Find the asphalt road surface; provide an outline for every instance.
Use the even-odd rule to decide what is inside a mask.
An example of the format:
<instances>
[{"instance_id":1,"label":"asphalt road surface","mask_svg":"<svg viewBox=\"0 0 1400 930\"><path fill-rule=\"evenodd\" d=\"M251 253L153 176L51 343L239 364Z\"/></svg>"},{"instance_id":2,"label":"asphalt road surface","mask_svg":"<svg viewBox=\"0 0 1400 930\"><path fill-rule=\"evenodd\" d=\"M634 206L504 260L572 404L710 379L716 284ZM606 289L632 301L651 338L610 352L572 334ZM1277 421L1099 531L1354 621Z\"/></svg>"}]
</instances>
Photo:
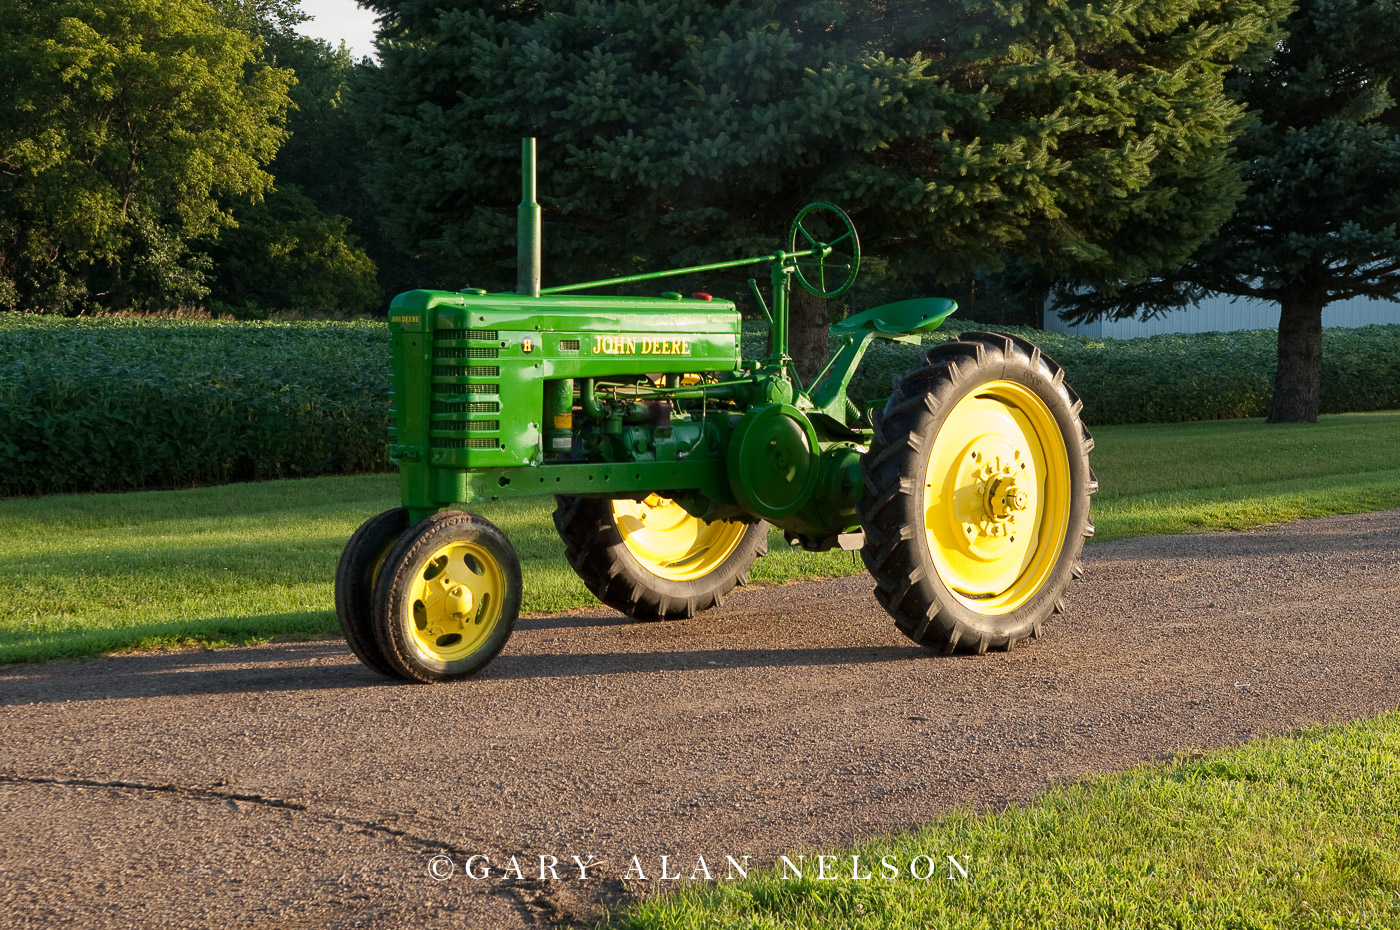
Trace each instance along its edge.
<instances>
[{"instance_id":1,"label":"asphalt road surface","mask_svg":"<svg viewBox=\"0 0 1400 930\"><path fill-rule=\"evenodd\" d=\"M1067 613L1046 626L1046 636L1007 653L940 659L907 642L873 599L867 577L746 590L693 621L642 625L602 609L522 620L504 653L476 679L437 687L389 683L356 664L339 640L126 656L0 669L0 925L10 927L533 927L596 917L600 905L684 882L660 882L661 855L688 877L699 855L712 867L745 855L754 863L923 821L955 805L1014 803L1079 775L1396 708L1400 686L1400 510L1228 533L1141 539L1090 546ZM463 873L471 856L489 857L493 872L479 880ZM648 882L621 880L635 858ZM540 857L560 864L541 881ZM581 882L572 856L591 864Z\"/></svg>"}]
</instances>

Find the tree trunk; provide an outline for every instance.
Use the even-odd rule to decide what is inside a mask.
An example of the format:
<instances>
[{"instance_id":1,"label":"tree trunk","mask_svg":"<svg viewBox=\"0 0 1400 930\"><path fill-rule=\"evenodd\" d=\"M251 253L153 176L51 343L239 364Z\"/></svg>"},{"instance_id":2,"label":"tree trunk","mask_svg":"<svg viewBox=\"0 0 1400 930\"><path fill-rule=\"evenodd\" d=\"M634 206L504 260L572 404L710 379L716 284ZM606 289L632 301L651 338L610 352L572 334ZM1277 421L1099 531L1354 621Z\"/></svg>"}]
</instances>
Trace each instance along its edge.
<instances>
[{"instance_id":1,"label":"tree trunk","mask_svg":"<svg viewBox=\"0 0 1400 930\"><path fill-rule=\"evenodd\" d=\"M1316 423L1320 402L1322 311L1325 301L1318 296L1286 294L1281 302L1274 399L1268 423Z\"/></svg>"},{"instance_id":2,"label":"tree trunk","mask_svg":"<svg viewBox=\"0 0 1400 930\"><path fill-rule=\"evenodd\" d=\"M799 286L794 286L791 291L790 306L790 353L793 358L795 368L804 385L810 388L813 380L825 364L829 355L827 310L826 301L811 295Z\"/></svg>"}]
</instances>

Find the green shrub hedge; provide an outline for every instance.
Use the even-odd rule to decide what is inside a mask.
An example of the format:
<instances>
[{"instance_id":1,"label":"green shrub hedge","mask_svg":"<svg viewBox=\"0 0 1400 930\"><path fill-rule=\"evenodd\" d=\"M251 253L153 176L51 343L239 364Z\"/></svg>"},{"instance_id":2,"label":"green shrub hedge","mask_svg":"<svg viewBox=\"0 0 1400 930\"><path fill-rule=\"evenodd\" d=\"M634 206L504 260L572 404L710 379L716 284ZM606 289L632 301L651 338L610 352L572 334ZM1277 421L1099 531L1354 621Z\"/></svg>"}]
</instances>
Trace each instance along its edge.
<instances>
[{"instance_id":1,"label":"green shrub hedge","mask_svg":"<svg viewBox=\"0 0 1400 930\"><path fill-rule=\"evenodd\" d=\"M389 360L387 327L381 323L268 323L126 318L73 319L3 314L0 318L0 493L8 495L84 490L114 490L386 469L385 446Z\"/></svg>"},{"instance_id":2,"label":"green shrub hedge","mask_svg":"<svg viewBox=\"0 0 1400 930\"><path fill-rule=\"evenodd\" d=\"M0 314L0 495L134 488L384 470L390 373L387 327L379 322L239 322L125 318L78 319ZM1068 380L1084 399L1086 421L1092 425L1263 416L1270 406L1276 346L1274 331L1171 335L1124 341L1009 329L1033 340L1066 369ZM1325 332L1322 410L1328 413L1400 408L1400 325ZM889 393L891 379L915 367L926 348L978 324L951 320L945 331L926 337L924 347L875 342L851 386L857 403L875 403ZM762 355L766 333L746 325L745 352Z\"/></svg>"},{"instance_id":3,"label":"green shrub hedge","mask_svg":"<svg viewBox=\"0 0 1400 930\"><path fill-rule=\"evenodd\" d=\"M1068 381L1084 401L1084 419L1091 425L1240 418L1266 416L1271 406L1278 336L1273 330L1163 335L1127 341L1066 335L1012 327L997 327L1035 341L1044 352L1064 367ZM1400 408L1400 324L1324 331L1321 406L1323 414ZM852 397L867 404L889 394L891 377L911 369L927 349L959 332L985 328L974 323L949 321L940 332L925 338L924 348L880 341L873 346L850 388Z\"/></svg>"}]
</instances>

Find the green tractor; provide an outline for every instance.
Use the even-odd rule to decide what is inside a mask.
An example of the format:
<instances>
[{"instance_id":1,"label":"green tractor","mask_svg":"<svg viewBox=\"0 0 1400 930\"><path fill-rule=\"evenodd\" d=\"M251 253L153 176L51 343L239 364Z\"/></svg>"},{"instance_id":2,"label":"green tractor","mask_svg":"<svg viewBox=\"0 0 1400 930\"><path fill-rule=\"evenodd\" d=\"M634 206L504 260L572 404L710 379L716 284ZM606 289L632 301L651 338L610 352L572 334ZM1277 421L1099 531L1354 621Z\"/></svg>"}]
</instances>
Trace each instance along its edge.
<instances>
[{"instance_id":1,"label":"green tractor","mask_svg":"<svg viewBox=\"0 0 1400 930\"><path fill-rule=\"evenodd\" d=\"M611 607L640 620L684 619L720 604L766 550L770 524L806 550L859 549L880 602L910 639L943 652L1005 649L1039 633L1079 569L1095 479L1087 458L1093 444L1061 369L1030 342L1008 335L969 332L928 352L922 365L900 378L882 409L861 410L846 396L849 381L873 339L917 341L957 308L950 299L910 299L866 310L831 327L841 346L810 387L799 384L788 353L789 292L793 282L819 298L837 298L853 285L861 263L858 236L847 214L829 203L812 203L798 213L779 252L749 259L547 288L540 288L540 209L534 199L534 139L523 143L518 287L514 293L413 291L396 296L390 308L393 384L389 455L399 466L403 506L370 518L349 539L335 575L335 607L346 641L362 663L385 675L427 682L460 678L483 668L505 645L519 612L523 584L519 559L503 531L464 507L474 502L554 494L554 519L567 559L591 592ZM772 330L766 358L742 357L739 313L731 301L668 293L652 298L585 295L596 288L752 265L768 267L771 309L753 279L748 282Z\"/></svg>"}]
</instances>

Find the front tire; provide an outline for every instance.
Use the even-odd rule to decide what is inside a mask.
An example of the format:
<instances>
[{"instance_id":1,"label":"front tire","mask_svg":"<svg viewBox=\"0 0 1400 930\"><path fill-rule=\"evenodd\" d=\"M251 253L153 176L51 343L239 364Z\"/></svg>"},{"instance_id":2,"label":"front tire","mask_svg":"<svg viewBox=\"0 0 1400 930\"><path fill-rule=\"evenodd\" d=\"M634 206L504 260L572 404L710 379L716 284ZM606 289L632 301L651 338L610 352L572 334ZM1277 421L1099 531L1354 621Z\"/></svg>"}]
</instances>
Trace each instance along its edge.
<instances>
[{"instance_id":1,"label":"front tire","mask_svg":"<svg viewBox=\"0 0 1400 930\"><path fill-rule=\"evenodd\" d=\"M396 508L377 515L364 522L351 537L342 553L335 575L334 596L337 618L343 634L352 652L365 666L386 677L399 678L398 674L385 657L377 642L372 619L374 586L385 557L398 538L408 528L408 511L404 508Z\"/></svg>"},{"instance_id":2,"label":"front tire","mask_svg":"<svg viewBox=\"0 0 1400 930\"><path fill-rule=\"evenodd\" d=\"M424 682L445 681L464 677L481 669L500 652L512 631L521 603L522 581L519 558L504 533L484 517L461 511L444 511L428 517L405 532L385 558L374 593L374 626L379 646L389 664L404 678Z\"/></svg>"},{"instance_id":3,"label":"front tire","mask_svg":"<svg viewBox=\"0 0 1400 930\"><path fill-rule=\"evenodd\" d=\"M747 584L750 568L756 559L767 552L767 522L719 521L706 522L689 514L675 502L654 493L642 501L568 497L559 497L553 520L566 549L566 558L590 592L604 603L637 620L663 620L687 618L719 604L734 587Z\"/></svg>"},{"instance_id":4,"label":"front tire","mask_svg":"<svg viewBox=\"0 0 1400 930\"><path fill-rule=\"evenodd\" d=\"M876 583L876 596L904 633L917 642L946 652L1009 649L1025 638L1040 635L1043 620L1063 609L1063 593L1081 571L1079 560L1085 538L1093 534L1088 501L1098 486L1087 459L1094 442L1079 416L1083 404L1064 382L1063 370L1026 340L1001 334L967 333L927 353L926 364L903 378L875 423L875 441L861 462L867 488L858 505L866 538L862 556Z\"/></svg>"}]
</instances>

